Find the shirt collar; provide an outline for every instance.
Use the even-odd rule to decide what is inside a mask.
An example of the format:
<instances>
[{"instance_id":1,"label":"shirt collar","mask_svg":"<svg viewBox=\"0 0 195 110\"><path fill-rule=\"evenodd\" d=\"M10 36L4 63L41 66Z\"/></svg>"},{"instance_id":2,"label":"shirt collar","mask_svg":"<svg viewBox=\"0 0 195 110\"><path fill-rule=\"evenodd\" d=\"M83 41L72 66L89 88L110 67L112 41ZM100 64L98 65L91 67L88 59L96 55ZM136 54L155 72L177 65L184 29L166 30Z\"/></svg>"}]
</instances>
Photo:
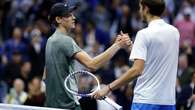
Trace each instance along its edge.
<instances>
[{"instance_id":1,"label":"shirt collar","mask_svg":"<svg viewBox=\"0 0 195 110\"><path fill-rule=\"evenodd\" d=\"M150 21L150 22L148 26L152 26L152 25L164 23L164 20L162 19L157 19Z\"/></svg>"},{"instance_id":2,"label":"shirt collar","mask_svg":"<svg viewBox=\"0 0 195 110\"><path fill-rule=\"evenodd\" d=\"M64 34L62 35L66 34L62 32L57 29L56 28L56 33L60 34Z\"/></svg>"}]
</instances>

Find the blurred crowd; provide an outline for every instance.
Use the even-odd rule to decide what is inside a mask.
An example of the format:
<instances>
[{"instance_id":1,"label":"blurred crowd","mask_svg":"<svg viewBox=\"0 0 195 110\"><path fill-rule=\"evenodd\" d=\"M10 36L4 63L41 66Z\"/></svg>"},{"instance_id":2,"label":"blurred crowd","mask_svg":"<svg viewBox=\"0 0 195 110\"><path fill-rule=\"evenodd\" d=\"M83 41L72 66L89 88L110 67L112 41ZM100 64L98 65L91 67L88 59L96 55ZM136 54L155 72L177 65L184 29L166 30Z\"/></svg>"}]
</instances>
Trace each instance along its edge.
<instances>
[{"instance_id":1,"label":"blurred crowd","mask_svg":"<svg viewBox=\"0 0 195 110\"><path fill-rule=\"evenodd\" d=\"M45 94L44 95L45 87L41 81L44 65L44 55L45 47L48 37L53 33L54 29L49 23L47 18L51 5L57 2L63 2L66 0L0 0L0 102L3 103L27 105L40 106L44 106ZM102 52L112 44L115 39L117 34L122 30L123 32L128 33L132 40L134 41L137 31L148 25L142 21L139 15L139 0L79 0L81 4L80 8L75 13L77 20L76 27L72 32L72 36L80 47L93 57ZM178 72L176 90L177 110L195 110L195 96L191 94L195 83L195 0L165 0L167 7L162 17L167 22L177 27L180 33L180 51L178 65ZM109 62L96 72L95 73L101 81L102 85L110 83L112 81L128 70L132 63L128 60L130 52L122 49ZM112 92L109 96L119 104L123 106L124 110L130 110L131 103L133 95L133 88L136 81L133 81L117 90ZM85 110L93 108L93 110L102 110L106 107L104 103L100 103L94 100L85 98L81 100L81 104L91 103ZM77 62L75 62L75 70L86 69ZM78 0L69 0L73 3Z\"/></svg>"}]
</instances>

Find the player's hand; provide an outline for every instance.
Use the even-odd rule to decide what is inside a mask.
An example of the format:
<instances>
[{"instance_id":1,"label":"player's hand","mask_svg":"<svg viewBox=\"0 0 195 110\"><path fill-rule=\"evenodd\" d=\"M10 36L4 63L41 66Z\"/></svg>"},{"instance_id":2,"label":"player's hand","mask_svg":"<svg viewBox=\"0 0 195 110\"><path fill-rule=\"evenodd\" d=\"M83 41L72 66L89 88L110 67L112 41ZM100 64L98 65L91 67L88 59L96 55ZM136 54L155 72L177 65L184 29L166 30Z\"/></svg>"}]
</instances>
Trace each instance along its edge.
<instances>
[{"instance_id":1,"label":"player's hand","mask_svg":"<svg viewBox=\"0 0 195 110\"><path fill-rule=\"evenodd\" d=\"M106 86L104 87L93 94L92 97L93 98L101 100L104 99L104 98L110 91L108 86Z\"/></svg>"},{"instance_id":2,"label":"player's hand","mask_svg":"<svg viewBox=\"0 0 195 110\"><path fill-rule=\"evenodd\" d=\"M132 42L128 34L125 34L121 31L119 35L117 35L117 37L115 41L115 43L119 45L121 49L122 48L131 48L132 44Z\"/></svg>"},{"instance_id":3,"label":"player's hand","mask_svg":"<svg viewBox=\"0 0 195 110\"><path fill-rule=\"evenodd\" d=\"M193 94L190 98L190 100L195 101L195 95Z\"/></svg>"}]
</instances>

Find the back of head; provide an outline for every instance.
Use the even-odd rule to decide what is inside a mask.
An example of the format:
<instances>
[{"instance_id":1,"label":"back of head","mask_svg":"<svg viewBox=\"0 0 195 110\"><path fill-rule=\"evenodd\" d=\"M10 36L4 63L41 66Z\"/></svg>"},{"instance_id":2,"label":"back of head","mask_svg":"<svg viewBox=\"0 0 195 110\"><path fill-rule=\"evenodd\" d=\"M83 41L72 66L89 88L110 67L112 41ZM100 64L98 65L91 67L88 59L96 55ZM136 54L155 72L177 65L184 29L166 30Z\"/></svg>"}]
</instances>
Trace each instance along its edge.
<instances>
[{"instance_id":1,"label":"back of head","mask_svg":"<svg viewBox=\"0 0 195 110\"><path fill-rule=\"evenodd\" d=\"M146 6L149 8L149 11L151 15L157 16L161 16L163 13L165 9L165 1L163 0L141 0L141 5Z\"/></svg>"}]
</instances>

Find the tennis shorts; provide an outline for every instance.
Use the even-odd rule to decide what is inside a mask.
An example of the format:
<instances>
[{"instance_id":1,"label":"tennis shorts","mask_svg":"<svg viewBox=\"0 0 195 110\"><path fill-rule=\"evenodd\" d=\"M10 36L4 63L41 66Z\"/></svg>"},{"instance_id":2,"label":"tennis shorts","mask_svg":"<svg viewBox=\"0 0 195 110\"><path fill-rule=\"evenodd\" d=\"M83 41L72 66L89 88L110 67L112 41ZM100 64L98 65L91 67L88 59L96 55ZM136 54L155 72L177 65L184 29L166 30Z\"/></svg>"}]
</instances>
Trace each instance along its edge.
<instances>
[{"instance_id":1,"label":"tennis shorts","mask_svg":"<svg viewBox=\"0 0 195 110\"><path fill-rule=\"evenodd\" d=\"M131 107L131 110L176 110L176 109L175 105L159 105L149 104L137 103L133 103Z\"/></svg>"}]
</instances>

